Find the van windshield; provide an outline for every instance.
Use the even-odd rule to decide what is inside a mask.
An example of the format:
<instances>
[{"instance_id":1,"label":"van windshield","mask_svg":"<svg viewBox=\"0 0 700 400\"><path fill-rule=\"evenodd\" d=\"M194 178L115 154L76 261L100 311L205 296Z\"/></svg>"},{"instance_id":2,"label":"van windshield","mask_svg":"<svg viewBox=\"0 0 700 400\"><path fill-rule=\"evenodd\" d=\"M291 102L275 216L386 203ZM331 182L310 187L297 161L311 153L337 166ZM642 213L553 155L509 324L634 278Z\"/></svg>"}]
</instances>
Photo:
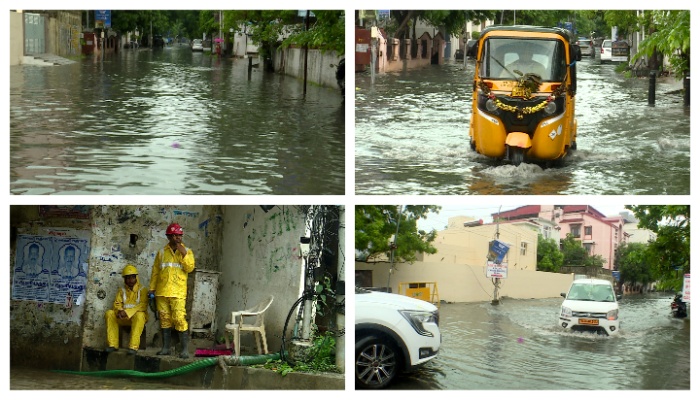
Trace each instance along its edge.
<instances>
[{"instance_id":1,"label":"van windshield","mask_svg":"<svg viewBox=\"0 0 700 400\"><path fill-rule=\"evenodd\" d=\"M611 285L605 285L585 283L574 283L568 293L567 300L595 301L598 302L615 302L615 294Z\"/></svg>"},{"instance_id":2,"label":"van windshield","mask_svg":"<svg viewBox=\"0 0 700 400\"><path fill-rule=\"evenodd\" d=\"M528 73L539 74L543 81L561 81L565 78L566 64L565 46L562 41L551 39L532 39L495 37L486 39L483 48L483 52L480 63L480 77L488 79L502 79L515 80Z\"/></svg>"}]
</instances>

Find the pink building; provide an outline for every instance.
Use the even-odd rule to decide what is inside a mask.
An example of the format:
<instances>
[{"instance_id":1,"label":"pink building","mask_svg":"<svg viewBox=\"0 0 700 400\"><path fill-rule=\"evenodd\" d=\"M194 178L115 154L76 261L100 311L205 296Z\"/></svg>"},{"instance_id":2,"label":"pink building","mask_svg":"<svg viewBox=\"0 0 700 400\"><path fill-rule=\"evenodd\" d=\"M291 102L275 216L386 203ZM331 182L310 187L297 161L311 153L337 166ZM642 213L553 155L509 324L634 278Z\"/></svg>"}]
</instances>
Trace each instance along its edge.
<instances>
[{"instance_id":1,"label":"pink building","mask_svg":"<svg viewBox=\"0 0 700 400\"><path fill-rule=\"evenodd\" d=\"M607 217L591 206L583 205L530 205L499 213L492 214L494 221L498 219L502 223L513 223L525 220L535 221L540 220L552 221L560 230L560 238L564 238L569 234L581 242L591 255L600 255L604 260L603 268L612 270L616 250L619 245L627 241L629 235L624 232L625 219L621 216Z\"/></svg>"}]
</instances>

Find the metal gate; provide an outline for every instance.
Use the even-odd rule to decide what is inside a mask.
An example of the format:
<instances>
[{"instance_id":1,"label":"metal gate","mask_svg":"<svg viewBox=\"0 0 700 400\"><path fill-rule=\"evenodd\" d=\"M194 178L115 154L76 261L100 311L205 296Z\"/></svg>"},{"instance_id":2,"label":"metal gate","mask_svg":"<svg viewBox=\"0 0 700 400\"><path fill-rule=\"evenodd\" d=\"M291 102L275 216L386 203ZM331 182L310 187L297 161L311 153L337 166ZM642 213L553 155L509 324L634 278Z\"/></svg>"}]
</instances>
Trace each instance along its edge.
<instances>
[{"instance_id":1,"label":"metal gate","mask_svg":"<svg viewBox=\"0 0 700 400\"><path fill-rule=\"evenodd\" d=\"M45 20L43 16L39 14L24 13L24 32L25 40L24 51L25 55L38 54L45 53Z\"/></svg>"}]
</instances>

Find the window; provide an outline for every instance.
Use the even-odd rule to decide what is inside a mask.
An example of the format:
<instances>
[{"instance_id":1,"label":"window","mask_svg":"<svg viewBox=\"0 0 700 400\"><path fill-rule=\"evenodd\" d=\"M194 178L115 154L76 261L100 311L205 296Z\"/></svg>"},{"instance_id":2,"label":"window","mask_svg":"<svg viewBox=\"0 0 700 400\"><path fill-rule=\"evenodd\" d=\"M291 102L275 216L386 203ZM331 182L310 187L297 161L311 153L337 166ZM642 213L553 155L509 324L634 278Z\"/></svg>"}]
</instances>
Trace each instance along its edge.
<instances>
[{"instance_id":1,"label":"window","mask_svg":"<svg viewBox=\"0 0 700 400\"><path fill-rule=\"evenodd\" d=\"M527 242L521 242L520 254L523 256L527 255L527 250L528 246Z\"/></svg>"},{"instance_id":2,"label":"window","mask_svg":"<svg viewBox=\"0 0 700 400\"><path fill-rule=\"evenodd\" d=\"M551 236L551 232L552 228L548 226L547 226L543 228L543 237L546 239L550 239L552 235Z\"/></svg>"},{"instance_id":3,"label":"window","mask_svg":"<svg viewBox=\"0 0 700 400\"><path fill-rule=\"evenodd\" d=\"M591 255L593 251L594 244L592 243L584 243L583 245L589 255Z\"/></svg>"},{"instance_id":4,"label":"window","mask_svg":"<svg viewBox=\"0 0 700 400\"><path fill-rule=\"evenodd\" d=\"M571 232L571 236L575 238L580 238L581 236L581 226L580 224L570 225Z\"/></svg>"},{"instance_id":5,"label":"window","mask_svg":"<svg viewBox=\"0 0 700 400\"><path fill-rule=\"evenodd\" d=\"M584 235L587 236L592 236L592 226L585 226L584 229Z\"/></svg>"}]
</instances>

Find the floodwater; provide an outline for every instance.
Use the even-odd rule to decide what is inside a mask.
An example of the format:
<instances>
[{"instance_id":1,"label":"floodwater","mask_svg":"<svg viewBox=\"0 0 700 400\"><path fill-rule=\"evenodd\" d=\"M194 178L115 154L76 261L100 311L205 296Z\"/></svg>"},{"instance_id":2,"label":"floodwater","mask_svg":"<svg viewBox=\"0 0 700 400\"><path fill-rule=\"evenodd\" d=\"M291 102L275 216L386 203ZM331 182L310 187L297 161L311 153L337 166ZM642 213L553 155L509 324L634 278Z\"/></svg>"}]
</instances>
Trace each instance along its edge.
<instances>
[{"instance_id":1,"label":"floodwater","mask_svg":"<svg viewBox=\"0 0 700 400\"><path fill-rule=\"evenodd\" d=\"M670 318L671 294L626 295L620 302L620 332L618 336L608 337L587 333L565 333L556 326L562 298L531 300L504 299L499 306L486 303L444 304L440 306L440 326L443 339L439 355L416 372L402 375L391 389L429 389L528 390L532 389L553 390L599 390L690 389L690 321Z\"/></svg>"},{"instance_id":2,"label":"floodwater","mask_svg":"<svg viewBox=\"0 0 700 400\"><path fill-rule=\"evenodd\" d=\"M339 89L308 84L305 96L302 80L249 67L247 59L221 59L190 50L188 46L173 46L152 51L124 49L104 60L89 58L70 65L43 67L24 65L10 67L10 188L12 194L127 194L261 195L268 194L345 194L345 129L344 106Z\"/></svg>"},{"instance_id":3,"label":"floodwater","mask_svg":"<svg viewBox=\"0 0 700 400\"><path fill-rule=\"evenodd\" d=\"M531 194L536 195L686 195L690 194L690 112L682 104L682 95L669 93L681 87L673 78L658 78L655 107L648 106L648 79L626 79L614 71L615 65L600 65L599 61L585 57L578 65L578 87L576 99L576 116L578 123L577 149L561 167L545 169L535 164L524 163L517 167L479 155L469 148L469 130L474 62L470 58L465 69L463 64L449 61L444 65L375 76L374 86L368 73L356 75L355 147L356 194L509 195Z\"/></svg>"}]
</instances>

